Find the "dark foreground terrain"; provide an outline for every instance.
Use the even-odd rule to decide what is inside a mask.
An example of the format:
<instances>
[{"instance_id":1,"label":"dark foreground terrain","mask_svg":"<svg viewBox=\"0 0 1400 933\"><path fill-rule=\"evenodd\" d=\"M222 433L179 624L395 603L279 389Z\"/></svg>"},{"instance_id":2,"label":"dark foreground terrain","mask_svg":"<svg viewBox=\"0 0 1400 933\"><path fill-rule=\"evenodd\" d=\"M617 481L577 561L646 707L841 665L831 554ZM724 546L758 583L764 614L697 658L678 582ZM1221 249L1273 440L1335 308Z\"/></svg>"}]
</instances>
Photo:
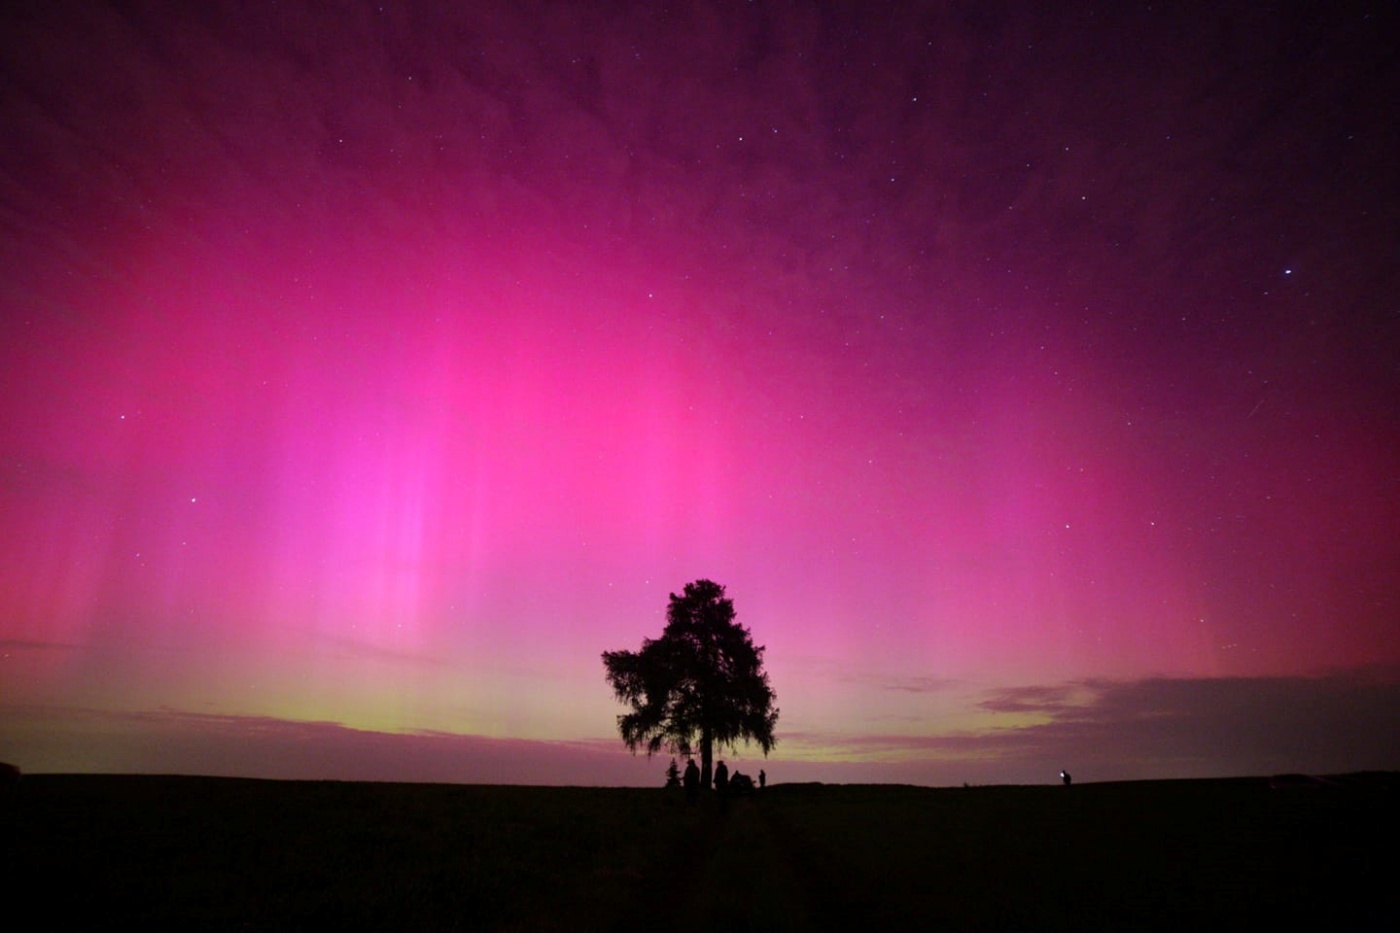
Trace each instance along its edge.
<instances>
[{"instance_id":1,"label":"dark foreground terrain","mask_svg":"<svg viewBox=\"0 0 1400 933\"><path fill-rule=\"evenodd\" d=\"M0 802L0 849L9 918L34 913L44 927L105 928L134 921L149 928L548 929L784 930L791 929L1215 929L1238 928L1400 929L1396 844L1400 789L1392 776L1375 775L1333 786L1272 787L1262 779L943 789L885 786L780 785L721 810L713 798L690 805L682 794L659 790L289 782L146 776L29 776Z\"/></svg>"}]
</instances>

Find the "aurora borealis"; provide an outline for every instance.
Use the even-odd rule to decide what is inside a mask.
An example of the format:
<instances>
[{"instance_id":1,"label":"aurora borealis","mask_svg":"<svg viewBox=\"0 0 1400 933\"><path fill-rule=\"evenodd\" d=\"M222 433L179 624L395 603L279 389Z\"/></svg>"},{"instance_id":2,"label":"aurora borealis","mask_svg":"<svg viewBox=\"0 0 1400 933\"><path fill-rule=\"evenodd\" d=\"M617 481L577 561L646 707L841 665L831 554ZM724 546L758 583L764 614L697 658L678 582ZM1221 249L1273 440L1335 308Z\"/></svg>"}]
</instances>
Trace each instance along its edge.
<instances>
[{"instance_id":1,"label":"aurora borealis","mask_svg":"<svg viewBox=\"0 0 1400 933\"><path fill-rule=\"evenodd\" d=\"M0 757L34 771L191 771L276 776L649 784L666 763L625 756L598 654L660 634L668 594L703 576L722 583L765 656L781 711L773 779L1050 782L1064 766L1079 780L1400 767L1400 194L1395 9L1355 2L1294 14L1230 2L1189 12L1143 5L425 2L417 3L48 3L0 15Z\"/></svg>"}]
</instances>

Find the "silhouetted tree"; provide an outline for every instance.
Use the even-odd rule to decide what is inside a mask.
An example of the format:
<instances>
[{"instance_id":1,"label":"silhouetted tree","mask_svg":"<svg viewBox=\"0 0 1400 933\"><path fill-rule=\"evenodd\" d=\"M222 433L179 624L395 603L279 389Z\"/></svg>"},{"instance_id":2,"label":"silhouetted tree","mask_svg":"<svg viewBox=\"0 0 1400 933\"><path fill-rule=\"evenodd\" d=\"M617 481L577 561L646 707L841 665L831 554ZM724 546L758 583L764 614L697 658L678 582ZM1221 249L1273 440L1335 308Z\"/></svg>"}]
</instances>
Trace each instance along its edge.
<instances>
[{"instance_id":1,"label":"silhouetted tree","mask_svg":"<svg viewBox=\"0 0 1400 933\"><path fill-rule=\"evenodd\" d=\"M644 747L649 757L664 748L687 757L698 746L701 763L700 786L710 786L714 745L734 747L739 740L756 742L766 756L776 744L773 734L779 711L762 662L764 647L754 645L748 630L734 621L734 608L723 587L706 579L687 584L682 595L671 594L665 628L659 640L644 639L640 651L603 652L607 678L619 700L631 705L632 711L617 718L622 739L633 753Z\"/></svg>"}]
</instances>

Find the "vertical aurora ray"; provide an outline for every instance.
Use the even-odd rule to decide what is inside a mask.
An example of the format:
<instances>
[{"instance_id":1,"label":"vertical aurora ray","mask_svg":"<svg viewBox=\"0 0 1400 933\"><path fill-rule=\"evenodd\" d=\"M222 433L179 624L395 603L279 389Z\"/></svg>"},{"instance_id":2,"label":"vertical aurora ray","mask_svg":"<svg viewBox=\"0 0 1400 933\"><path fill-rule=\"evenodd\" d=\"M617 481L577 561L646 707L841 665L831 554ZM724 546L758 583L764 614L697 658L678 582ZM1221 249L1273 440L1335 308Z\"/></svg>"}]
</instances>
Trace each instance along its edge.
<instances>
[{"instance_id":1,"label":"vertical aurora ray","mask_svg":"<svg viewBox=\"0 0 1400 933\"><path fill-rule=\"evenodd\" d=\"M427 4L414 12L352 3L342 14L207 9L168 16L78 4L2 19L0 54L12 86L0 106L11 144L0 156L0 704L14 735L54 714L207 715L540 740L602 740L614 721L597 654L658 631L667 593L700 576L723 582L768 655L794 759L977 760L974 741L1159 698L1156 681L1329 689L1339 671L1361 692L1396 681L1395 327L1386 310L1397 286L1381 204L1393 202L1393 72L1373 36L1340 11L1309 24L1268 17L1228 56L1229 29L1185 15L1044 18L1009 6L974 24L920 4L855 29L840 13L778 2L761 11L543 11L537 23L501 4ZM1274 51L1301 34L1322 36L1306 73L1282 72Z\"/></svg>"}]
</instances>

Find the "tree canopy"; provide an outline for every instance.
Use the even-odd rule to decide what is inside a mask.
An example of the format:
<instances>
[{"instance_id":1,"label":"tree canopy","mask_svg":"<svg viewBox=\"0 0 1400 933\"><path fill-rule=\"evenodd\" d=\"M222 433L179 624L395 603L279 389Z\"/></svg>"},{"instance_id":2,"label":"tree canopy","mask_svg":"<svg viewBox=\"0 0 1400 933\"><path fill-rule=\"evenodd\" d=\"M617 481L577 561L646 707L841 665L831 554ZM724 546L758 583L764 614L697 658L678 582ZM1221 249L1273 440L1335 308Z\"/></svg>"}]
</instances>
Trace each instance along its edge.
<instances>
[{"instance_id":1,"label":"tree canopy","mask_svg":"<svg viewBox=\"0 0 1400 933\"><path fill-rule=\"evenodd\" d=\"M633 753L644 748L649 756L664 749L687 757L699 748L702 786L710 785L714 746L735 748L738 741L757 743L766 756L776 744L773 733L779 714L763 663L764 647L754 645L749 631L735 621L734 607L722 586L705 579L686 584L682 595L670 594L666 626L659 639L644 639L640 651L607 651L602 656L608 679L618 700L630 705L632 711L617 717L622 740Z\"/></svg>"}]
</instances>

